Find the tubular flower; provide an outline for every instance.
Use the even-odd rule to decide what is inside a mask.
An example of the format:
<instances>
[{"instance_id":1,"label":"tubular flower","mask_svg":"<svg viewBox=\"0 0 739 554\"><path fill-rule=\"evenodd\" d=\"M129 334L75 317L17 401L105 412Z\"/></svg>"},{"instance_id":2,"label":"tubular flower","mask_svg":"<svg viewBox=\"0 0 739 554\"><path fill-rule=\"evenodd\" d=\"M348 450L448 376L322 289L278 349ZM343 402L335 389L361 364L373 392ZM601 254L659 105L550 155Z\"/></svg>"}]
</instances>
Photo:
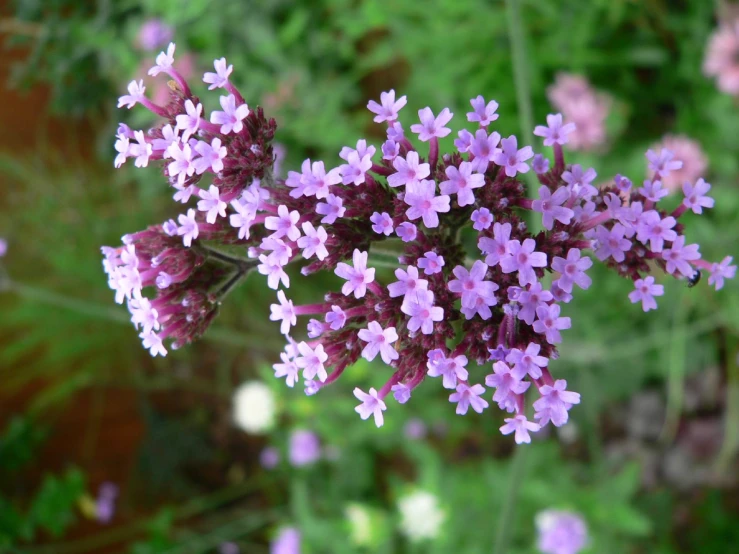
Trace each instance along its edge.
<instances>
[{"instance_id":1,"label":"tubular flower","mask_svg":"<svg viewBox=\"0 0 739 554\"><path fill-rule=\"evenodd\" d=\"M695 267L711 271L711 283L720 288L736 271L730 259L717 265L700 259L697 247L686 246L680 216L690 208L710 207L707 182L684 188L688 200L670 214L659 207L658 181L680 164L669 151L647 154L654 176L641 192L614 185L599 190L591 184L596 170L565 164L563 147L577 130L555 113L538 133L553 150L553 164L539 164L536 202L529 199L521 174L528 171L534 148L488 130L498 117L496 101L475 98L466 120L477 128L459 130L455 150L440 154L438 138L451 134L452 110L421 110L407 137L399 120L406 100L391 91L367 106L377 122L387 126L392 155L362 140L341 150L339 157L348 163L305 160L300 171L289 171L286 179L275 178L273 140L276 125L259 107L251 108L228 78L231 68L219 61L204 81L226 89L223 111L209 117L175 68L173 47L160 64L175 83L167 106L153 105L136 86L121 99L121 105L141 104L162 118L160 124L144 134L118 128L116 166L148 150L149 165L159 164L177 199L191 206L174 219L124 238L121 248L103 247L103 265L118 303L126 302L145 345L154 354L166 355L165 340L175 349L203 335L224 296L256 267L255 277L278 292L270 314L288 341L274 370L291 388L302 379L308 396L321 392L362 357L389 368L384 385L354 389L357 414L382 426L389 396L404 404L427 376L452 392L449 398L458 414L482 413L492 402L511 414L501 430L523 443L542 426L564 424L580 396L550 374L562 333L573 325L565 304L582 289L597 286L587 273L596 258L636 286L629 299L646 309L655 307L660 290L650 274L655 267L682 280ZM336 274L341 285L314 304L294 304L286 290L319 272ZM546 230L533 235L522 217L527 210L540 214ZM556 273L557 283L548 290L541 285L547 273ZM300 276L287 278L287 264L300 264ZM529 402L537 410L536 423L524 418ZM457 239L461 229L477 237L463 243Z\"/></svg>"}]
</instances>

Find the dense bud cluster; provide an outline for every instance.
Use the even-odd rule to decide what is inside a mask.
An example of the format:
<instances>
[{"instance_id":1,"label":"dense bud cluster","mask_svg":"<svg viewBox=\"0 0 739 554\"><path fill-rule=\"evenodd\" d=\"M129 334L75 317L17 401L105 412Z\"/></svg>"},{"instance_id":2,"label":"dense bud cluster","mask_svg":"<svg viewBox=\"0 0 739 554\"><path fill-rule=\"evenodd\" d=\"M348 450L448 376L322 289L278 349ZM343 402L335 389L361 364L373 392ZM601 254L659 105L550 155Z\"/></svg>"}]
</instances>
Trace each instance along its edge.
<instances>
[{"instance_id":1,"label":"dense bud cluster","mask_svg":"<svg viewBox=\"0 0 739 554\"><path fill-rule=\"evenodd\" d=\"M124 247L104 250L106 270L119 303L126 299L144 343L154 355L167 353L161 341L168 338L176 348L202 334L214 316L219 299L254 266L278 293L269 318L279 323L288 343L274 372L292 387L303 378L306 394L315 395L361 357L371 361L378 357L391 368L384 386L353 392L360 402L356 412L382 426L388 394L404 404L425 377L440 378L459 414L487 409L487 387L495 390L491 400L510 414L500 431L524 443L545 424L563 425L580 396L548 370L571 319L563 314L576 291L593 285L587 273L596 258L635 284L630 300L652 310L663 289L650 274L656 267L679 278L691 279L698 268L710 271L709 282L719 288L736 272L729 257L718 265L701 260L697 245L687 244L679 218L688 210L699 213L713 205L707 182L684 183L685 201L669 214L657 205L666 192L660 180L682 166L668 150L647 153L651 178L638 188L619 174L607 188L594 187L595 169L565 163L563 148L576 125L555 114L534 131L553 152L552 160L488 128L497 118L498 103L476 97L466 119L477 128L458 132L453 153L439 154L439 139L450 135L451 110L420 109L408 136L398 117L407 100L391 90L367 105L377 123L387 125L387 139L379 150L364 140L340 150L337 168L307 159L284 180L274 179L272 141L276 125L259 110L251 111L229 79L232 68L221 58L203 81L227 93L219 99L222 109L204 118L202 105L173 67L174 44L159 56L150 73L166 72L173 78L171 102L163 108L148 101L140 84L132 82L120 105L142 104L165 120L146 134L122 126L118 136L116 166L133 157L138 167L160 159L177 201L197 200L195 208L164 224L124 238ZM343 286L312 305L294 305L285 292L291 285L285 266L302 261L302 276L328 270L340 278ZM532 201L520 176L533 170L540 184ZM241 247L250 260L242 260L215 249L214 245ZM379 283L375 268L392 265L395 280ZM534 235L525 223L532 211L540 218L544 229ZM533 396L534 421L526 418L526 396ZM151 301L141 294L144 287L155 287L158 295ZM427 145L418 150L410 138Z\"/></svg>"}]
</instances>

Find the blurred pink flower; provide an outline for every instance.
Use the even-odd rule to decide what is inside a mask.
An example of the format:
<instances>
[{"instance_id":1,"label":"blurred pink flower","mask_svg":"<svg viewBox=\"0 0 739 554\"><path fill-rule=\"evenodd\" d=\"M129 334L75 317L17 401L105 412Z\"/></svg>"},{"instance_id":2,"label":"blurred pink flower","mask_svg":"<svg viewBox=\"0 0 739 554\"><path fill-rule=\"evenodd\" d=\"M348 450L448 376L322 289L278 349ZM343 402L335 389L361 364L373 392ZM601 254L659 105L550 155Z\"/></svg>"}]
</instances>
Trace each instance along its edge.
<instances>
[{"instance_id":1,"label":"blurred pink flower","mask_svg":"<svg viewBox=\"0 0 739 554\"><path fill-rule=\"evenodd\" d=\"M706 76L716 78L719 90L732 95L739 95L739 18L731 22L723 24L710 36L703 65L703 71Z\"/></svg>"},{"instance_id":2,"label":"blurred pink flower","mask_svg":"<svg viewBox=\"0 0 739 554\"><path fill-rule=\"evenodd\" d=\"M652 148L656 151L666 149L674 154L674 159L683 162L682 168L673 171L661 177L662 185L670 192L679 191L684 183L688 182L692 185L698 178L703 177L707 167L707 159L698 142L684 135L665 135L660 143ZM648 177L653 177L653 171L648 171Z\"/></svg>"},{"instance_id":3,"label":"blurred pink flower","mask_svg":"<svg viewBox=\"0 0 739 554\"><path fill-rule=\"evenodd\" d=\"M611 96L595 91L585 77L571 74L559 73L556 78L555 83L547 89L547 95L553 106L563 114L566 123L572 123L576 124L576 129L568 135L568 145L575 150L593 150L605 143L606 137L605 121L610 111L611 105Z\"/></svg>"},{"instance_id":4,"label":"blurred pink flower","mask_svg":"<svg viewBox=\"0 0 739 554\"><path fill-rule=\"evenodd\" d=\"M138 34L138 43L144 50L154 50L166 46L172 40L174 33L173 28L157 18L146 20L142 25Z\"/></svg>"}]
</instances>

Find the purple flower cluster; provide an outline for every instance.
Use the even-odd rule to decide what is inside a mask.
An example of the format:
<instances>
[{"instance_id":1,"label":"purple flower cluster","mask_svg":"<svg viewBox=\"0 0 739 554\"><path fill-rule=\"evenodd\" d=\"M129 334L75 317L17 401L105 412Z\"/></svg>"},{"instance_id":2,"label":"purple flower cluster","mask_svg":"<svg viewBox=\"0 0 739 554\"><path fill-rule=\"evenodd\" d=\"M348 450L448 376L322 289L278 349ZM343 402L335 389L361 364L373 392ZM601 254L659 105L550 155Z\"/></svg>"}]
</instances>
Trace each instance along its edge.
<instances>
[{"instance_id":1,"label":"purple flower cluster","mask_svg":"<svg viewBox=\"0 0 739 554\"><path fill-rule=\"evenodd\" d=\"M119 303L125 299L147 349L165 355L163 339L171 339L175 348L203 334L225 292L254 266L278 294L269 319L278 322L288 342L274 373L292 387L302 378L306 394L315 395L361 357L369 361L378 358L392 370L380 389L354 390L358 414L381 427L388 394L403 404L426 377L440 377L458 414L488 409L487 387L493 389L492 401L511 415L500 430L522 443L548 422L561 427L581 397L549 373L549 363L572 320L561 312L577 290L591 288L592 255L636 285L630 299L651 310L664 289L650 274L656 266L677 277L691 278L697 268L709 270L717 289L736 272L729 257L718 265L701 260L697 245L686 245L680 217L689 209L696 213L714 205L704 181L684 185L685 201L670 214L657 206L664 194L660 179L682 166L668 150L646 152L653 177L636 191L628 178L617 175L612 186L595 188L596 170L565 163L563 148L576 127L556 113L534 131L554 153L552 162L512 136L505 138L488 127L498 118L496 102L476 97L466 118L478 128L458 131L453 152L439 155L439 139L451 134L452 111L423 108L407 136L398 116L407 99L389 91L367 105L377 122L387 126L387 138L380 151L363 139L340 150L337 168L309 159L283 181L272 174L274 122L249 108L229 79L232 68L221 58L203 79L212 88L225 88L220 107L205 120L202 105L173 66L173 44L149 73L165 72L173 78L171 101L164 107L151 104L134 81L119 105L142 104L165 120L147 133L120 128L116 166L133 157L138 167L160 159L177 201L199 200L175 221L124 237L124 247L104 250L106 271ZM302 259L302 277L326 270L340 278L342 285L315 304L295 305L284 292L291 285L285 266ZM528 198L520 176L532 168L540 184L536 201ZM533 235L522 217L528 210L541 214L544 230ZM375 266L393 259L395 281L379 282ZM242 247L250 259L244 261L214 249L213 245ZM534 422L526 419L526 397L533 393ZM475 251L465 252L460 237L474 238ZM141 295L147 285L158 291L154 301ZM419 151L410 138L429 144ZM211 179L207 187L198 185L205 175ZM545 275L555 277L547 289Z\"/></svg>"}]
</instances>

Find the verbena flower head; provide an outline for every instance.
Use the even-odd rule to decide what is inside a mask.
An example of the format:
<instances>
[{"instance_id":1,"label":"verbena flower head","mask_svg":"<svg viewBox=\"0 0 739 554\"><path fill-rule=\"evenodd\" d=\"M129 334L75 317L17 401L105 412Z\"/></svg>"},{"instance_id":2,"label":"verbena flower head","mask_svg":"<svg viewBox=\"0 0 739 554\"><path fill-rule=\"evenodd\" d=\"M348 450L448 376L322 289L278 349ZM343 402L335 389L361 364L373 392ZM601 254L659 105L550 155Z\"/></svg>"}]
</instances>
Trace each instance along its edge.
<instances>
[{"instance_id":1,"label":"verbena flower head","mask_svg":"<svg viewBox=\"0 0 739 554\"><path fill-rule=\"evenodd\" d=\"M722 24L710 37L703 65L703 71L706 76L715 78L720 91L733 95L739 95L739 18Z\"/></svg>"},{"instance_id":2,"label":"verbena flower head","mask_svg":"<svg viewBox=\"0 0 739 554\"><path fill-rule=\"evenodd\" d=\"M292 527L282 528L270 544L270 554L300 554L301 534L297 528Z\"/></svg>"},{"instance_id":3,"label":"verbena flower head","mask_svg":"<svg viewBox=\"0 0 739 554\"><path fill-rule=\"evenodd\" d=\"M538 542L537 547L542 554L576 554L584 549L588 543L587 527L583 519L577 514L565 511L547 510L536 515L536 524L538 532Z\"/></svg>"},{"instance_id":4,"label":"verbena flower head","mask_svg":"<svg viewBox=\"0 0 739 554\"><path fill-rule=\"evenodd\" d=\"M582 290L600 286L589 275L594 257L635 286L628 298L646 310L654 309L665 287L652 274L659 270L685 281L694 269L710 271L709 283L720 289L736 272L730 258L715 264L701 259L698 248L685 238L682 214L711 208L710 185L702 180L684 186L685 201L669 214L661 206L664 180L681 168L681 162L669 149L650 150L645 157L654 175L640 188L620 174L610 186L595 188L596 169L565 163L564 152L578 128L555 113L536 132L547 144L540 153L553 163L538 163L536 189L529 192L521 178L534 158L534 148L490 129L499 115L494 99L473 98L473 111L455 121L451 109L424 108L415 115L402 111L407 99L390 91L367 107L395 145L379 149L362 139L344 147L333 161L304 160L299 171L288 171L286 180L274 177L274 121L266 119L261 108L251 108L230 80L231 67L219 59L204 80L219 89L222 110L208 116L176 68L171 46L157 66L173 80L170 102L155 106L135 84L120 105L141 104L161 118L160 124L145 133L122 126L118 134L116 166L133 158L160 165L179 208L167 222L124 237L122 247L103 247L103 265L118 303L126 302L145 346L154 355L166 355L168 346L178 348L205 333L225 295L254 269L277 294L268 316L286 337L286 346L273 370L291 388L300 382L309 396L341 378L351 381L351 366L361 358L386 367L373 373L377 381L353 388L358 416L380 426L398 404L413 401L414 389L431 376L430 385L446 388L455 413L469 416L486 411L492 403L508 413L501 431L522 442L546 424L564 425L581 396L552 375L558 345L578 322L569 316L567 303ZM305 305L294 304L289 291L321 271L338 276L341 285ZM439 138L449 135L456 124L473 126L456 131L455 149L441 154ZM525 215L540 217L545 230L533 234L525 223ZM285 270L289 264L300 264L300 276L290 280ZM591 93L586 89L567 93L579 100ZM532 422L525 417L527 403L535 408Z\"/></svg>"}]
</instances>

